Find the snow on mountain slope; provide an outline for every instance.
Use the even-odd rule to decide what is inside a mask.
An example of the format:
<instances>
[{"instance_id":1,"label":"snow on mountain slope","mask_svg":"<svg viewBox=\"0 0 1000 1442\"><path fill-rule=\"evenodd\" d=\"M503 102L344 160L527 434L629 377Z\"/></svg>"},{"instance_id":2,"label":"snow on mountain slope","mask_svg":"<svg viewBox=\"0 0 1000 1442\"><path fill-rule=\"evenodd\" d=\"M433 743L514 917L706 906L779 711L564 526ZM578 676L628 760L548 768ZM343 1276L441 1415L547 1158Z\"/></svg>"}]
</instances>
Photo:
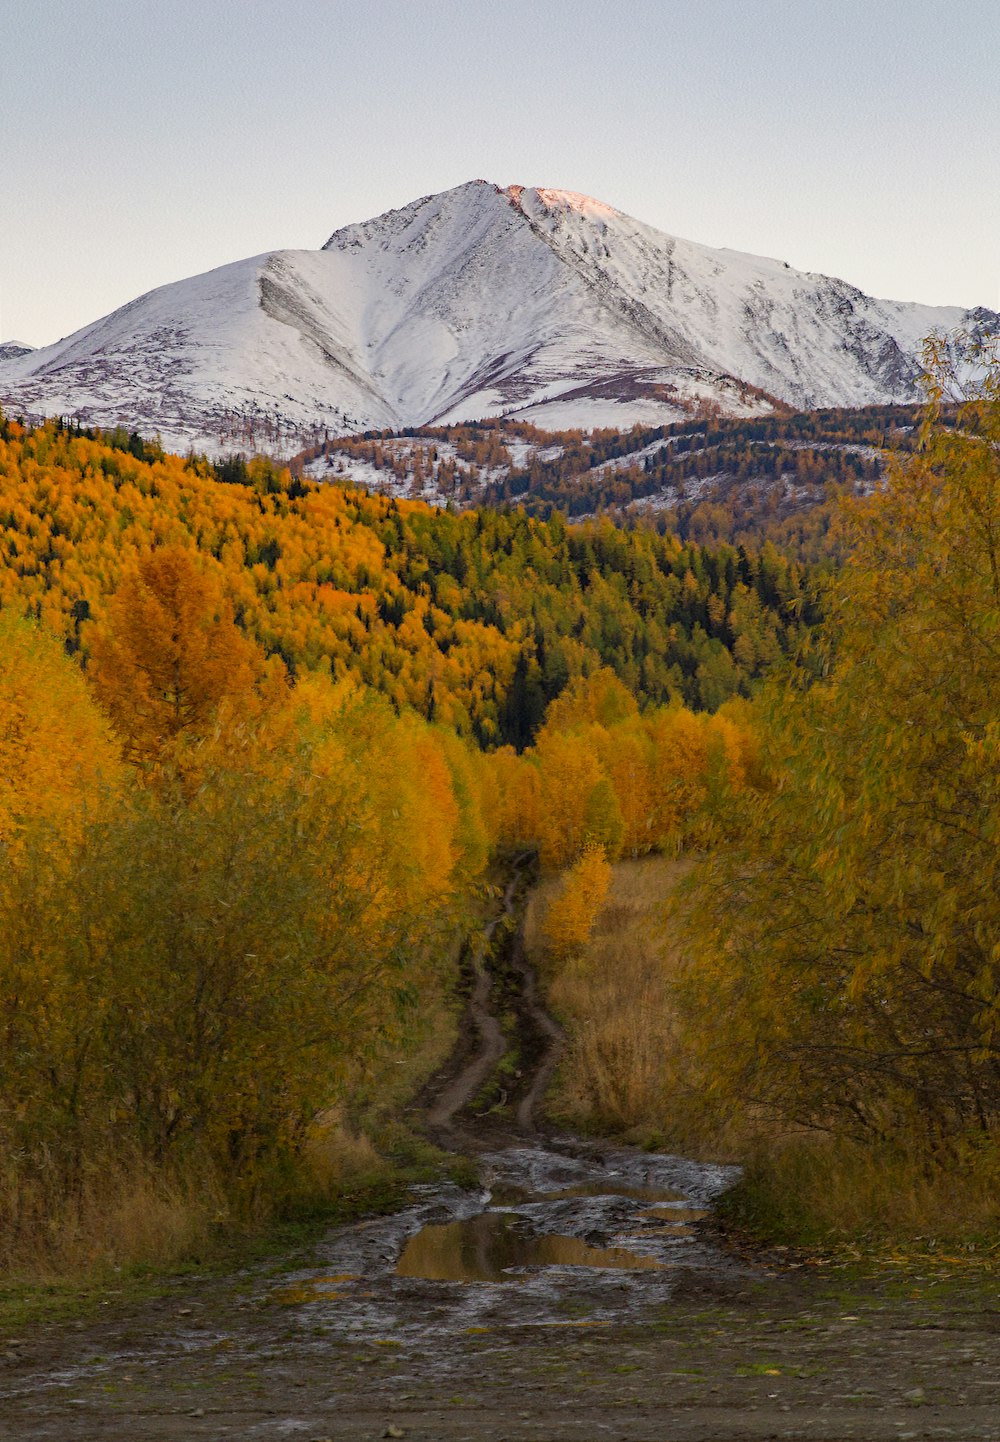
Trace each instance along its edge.
<instances>
[{"instance_id":1,"label":"snow on mountain slope","mask_svg":"<svg viewBox=\"0 0 1000 1442\"><path fill-rule=\"evenodd\" d=\"M335 232L320 251L277 251L159 288L53 346L22 355L0 348L0 404L19 414L74 414L94 423L157 431L170 447L291 453L330 433L512 415L551 427L671 422L708 405L732 416L761 413L776 399L798 406L850 405L915 399L920 341L930 330L996 329L995 313L874 300L843 281L796 271L781 262L672 238L601 203L573 193L475 181Z\"/></svg>"},{"instance_id":2,"label":"snow on mountain slope","mask_svg":"<svg viewBox=\"0 0 1000 1442\"><path fill-rule=\"evenodd\" d=\"M168 445L219 450L290 445L316 426L339 430L394 424L396 414L376 395L350 349L350 338L338 315L311 285L308 268L316 253L279 252L242 261L152 291L63 341L0 366L0 405L37 414L72 414L106 427L121 424L149 433L158 431ZM305 275L295 264L301 258Z\"/></svg>"}]
</instances>

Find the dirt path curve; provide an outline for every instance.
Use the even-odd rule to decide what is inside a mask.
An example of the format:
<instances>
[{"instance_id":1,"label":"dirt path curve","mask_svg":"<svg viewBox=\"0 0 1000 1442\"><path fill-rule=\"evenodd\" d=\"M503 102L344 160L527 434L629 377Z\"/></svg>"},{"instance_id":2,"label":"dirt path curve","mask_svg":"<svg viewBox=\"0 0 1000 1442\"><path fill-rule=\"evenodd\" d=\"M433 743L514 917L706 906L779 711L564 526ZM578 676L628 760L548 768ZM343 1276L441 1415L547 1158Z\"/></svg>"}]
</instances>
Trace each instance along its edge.
<instances>
[{"instance_id":1,"label":"dirt path curve","mask_svg":"<svg viewBox=\"0 0 1000 1442\"><path fill-rule=\"evenodd\" d=\"M567 1037L563 1028L547 1011L539 1000L535 974L525 955L523 936L520 930L515 939L512 954L512 965L520 976L523 1007L530 1021L546 1043L533 1072L528 1088L518 1102L515 1115L518 1128L527 1134L538 1132L537 1116L567 1042Z\"/></svg>"},{"instance_id":2,"label":"dirt path curve","mask_svg":"<svg viewBox=\"0 0 1000 1442\"><path fill-rule=\"evenodd\" d=\"M499 1020L489 1005L493 979L486 962L496 931L502 920L513 916L517 891L524 886L523 871L530 859L530 853L525 853L515 861L513 871L504 891L501 911L484 927L477 945L473 963L474 981L467 1003L465 1029L471 1025L478 1033L480 1044L472 1058L459 1068L427 1108L426 1125L428 1132L444 1145L454 1141L453 1121L456 1114L476 1096L501 1061L507 1049L507 1042Z\"/></svg>"},{"instance_id":3,"label":"dirt path curve","mask_svg":"<svg viewBox=\"0 0 1000 1442\"><path fill-rule=\"evenodd\" d=\"M535 854L525 851L513 861L511 875L504 890L500 912L483 928L473 960L473 985L469 995L462 1032L466 1038L473 1030L478 1035L478 1046L470 1057L462 1043L455 1057L444 1067L444 1079L429 1085L433 1096L425 1104L425 1129L438 1144L454 1150L477 1149L484 1136L494 1143L498 1132L497 1124L466 1118L461 1126L456 1124L456 1116L474 1100L512 1048L494 1008L492 996L496 979L490 970L491 952L498 928L505 922L511 927L505 964L518 985L514 1003L522 1025L531 1035L533 1044L525 1075L520 1078L520 1094L513 1107L515 1133L528 1137L539 1134L538 1114L567 1040L564 1030L546 1010L539 997L535 972L526 957L521 927L516 924L518 905L531 878Z\"/></svg>"}]
</instances>

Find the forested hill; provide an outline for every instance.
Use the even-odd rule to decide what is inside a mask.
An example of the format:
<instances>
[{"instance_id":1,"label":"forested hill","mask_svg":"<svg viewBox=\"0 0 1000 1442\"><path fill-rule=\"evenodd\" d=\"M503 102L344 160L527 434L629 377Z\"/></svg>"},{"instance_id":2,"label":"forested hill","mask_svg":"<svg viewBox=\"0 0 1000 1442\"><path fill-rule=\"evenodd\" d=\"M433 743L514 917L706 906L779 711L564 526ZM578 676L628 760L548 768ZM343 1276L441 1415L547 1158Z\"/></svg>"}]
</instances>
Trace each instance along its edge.
<instances>
[{"instance_id":1,"label":"forested hill","mask_svg":"<svg viewBox=\"0 0 1000 1442\"><path fill-rule=\"evenodd\" d=\"M606 514L619 523L645 522L701 543L729 542L759 549L768 539L789 554L812 561L838 553L837 536L829 534L833 503L840 492L866 494L881 482L888 453L909 453L915 443L918 407L897 405L780 413L746 420L707 415L678 423L620 431L541 431L530 425L508 420L331 438L294 460L292 470L315 479L354 480L390 494L464 506L519 507L544 518L558 510L573 520Z\"/></svg>"},{"instance_id":2,"label":"forested hill","mask_svg":"<svg viewBox=\"0 0 1000 1442\"><path fill-rule=\"evenodd\" d=\"M487 744L527 744L551 699L573 678L607 664L643 702L681 701L712 710L733 694L742 694L795 643L801 628L817 619L816 577L766 544L760 552L725 545L709 548L645 529L624 532L605 520L570 526L557 514L544 521L519 509L454 512L334 484L306 485L265 461L212 466L202 459L173 457L129 434L78 433L54 423L31 431L0 417L0 605L41 619L86 664L93 628L120 582L152 548L166 543L194 548L222 582L239 625L290 669L354 673L392 698Z\"/></svg>"}]
</instances>

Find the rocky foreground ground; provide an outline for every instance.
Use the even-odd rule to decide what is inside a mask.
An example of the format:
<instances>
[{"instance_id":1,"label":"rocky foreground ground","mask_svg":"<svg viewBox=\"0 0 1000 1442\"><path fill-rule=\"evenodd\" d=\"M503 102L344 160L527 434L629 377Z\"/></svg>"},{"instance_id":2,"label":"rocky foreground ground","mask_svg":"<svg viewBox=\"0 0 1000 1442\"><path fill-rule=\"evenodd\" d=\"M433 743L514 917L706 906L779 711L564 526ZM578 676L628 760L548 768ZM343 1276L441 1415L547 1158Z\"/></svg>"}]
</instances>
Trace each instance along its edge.
<instances>
[{"instance_id":1,"label":"rocky foreground ground","mask_svg":"<svg viewBox=\"0 0 1000 1442\"><path fill-rule=\"evenodd\" d=\"M7 1341L0 1396L0 1439L129 1439L134 1442L221 1438L444 1439L662 1439L668 1442L718 1442L766 1438L840 1439L995 1438L1000 1436L1000 1309L993 1285L942 1267L923 1271L759 1266L722 1276L685 1264L675 1269L672 1296L603 1318L609 1298L584 1272L554 1284L536 1321L483 1294L505 1295L505 1284L400 1281L395 1324L345 1330L339 1318L347 1292L371 1290L362 1283L340 1281L319 1253L316 1268L278 1277L260 1271L191 1288L123 1314L108 1306L108 1317ZM620 1273L621 1296L627 1299L631 1274Z\"/></svg>"}]
</instances>

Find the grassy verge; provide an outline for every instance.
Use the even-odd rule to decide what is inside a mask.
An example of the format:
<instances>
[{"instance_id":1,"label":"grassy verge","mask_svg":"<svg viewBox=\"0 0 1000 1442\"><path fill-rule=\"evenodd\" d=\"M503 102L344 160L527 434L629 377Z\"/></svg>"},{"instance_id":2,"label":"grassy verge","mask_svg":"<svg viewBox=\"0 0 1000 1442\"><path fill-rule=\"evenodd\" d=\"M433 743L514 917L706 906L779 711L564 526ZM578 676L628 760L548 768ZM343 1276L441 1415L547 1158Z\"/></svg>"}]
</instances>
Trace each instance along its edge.
<instances>
[{"instance_id":1,"label":"grassy verge","mask_svg":"<svg viewBox=\"0 0 1000 1442\"><path fill-rule=\"evenodd\" d=\"M964 1263L996 1265L1000 1260L1000 1142L996 1138L929 1164L926 1151L902 1143L868 1145L782 1127L750 1106L712 1106L703 1079L705 1048L687 1049L675 986L682 960L672 935L666 907L691 863L652 857L616 865L607 900L583 953L557 963L546 951L542 934L546 909L561 885L559 877L545 880L533 892L526 917L526 943L551 1007L569 1031L570 1043L549 1098L549 1110L559 1122L580 1130L609 1131L640 1144L672 1148L707 1159L738 1162L745 1168L742 1181L723 1199L718 1214L726 1227L764 1243L886 1258L955 1256ZM725 1018L720 1016L717 1046L725 1046Z\"/></svg>"},{"instance_id":2,"label":"grassy verge","mask_svg":"<svg viewBox=\"0 0 1000 1442\"><path fill-rule=\"evenodd\" d=\"M37 1256L33 1263L11 1269L0 1283L0 1338L8 1338L39 1322L68 1321L94 1314L109 1306L122 1307L184 1292L192 1281L220 1277L247 1266L267 1264L278 1272L308 1263L314 1244L329 1228L366 1216L396 1211L407 1203L410 1185L449 1177L462 1186L474 1183L474 1169L467 1159L441 1152L401 1123L382 1123L378 1148L366 1137L333 1130L324 1143L337 1158L336 1164L302 1182L283 1215L272 1215L251 1224L222 1215L212 1216L203 1204L161 1188L149 1225L173 1218L174 1228L154 1247L140 1245L147 1232L120 1237L117 1252L125 1260L113 1261L114 1253L54 1259Z\"/></svg>"},{"instance_id":3,"label":"grassy verge","mask_svg":"<svg viewBox=\"0 0 1000 1442\"><path fill-rule=\"evenodd\" d=\"M839 1139L792 1137L779 1138L768 1147L758 1146L745 1161L743 1180L722 1200L720 1214L725 1222L772 1244L859 1250L868 1254L889 1254L900 1248L909 1255L943 1256L954 1253L962 1260L977 1258L1000 1264L1000 1168L996 1154L953 1158L948 1165L929 1165L926 1159L900 1145L867 1146Z\"/></svg>"}]
</instances>

